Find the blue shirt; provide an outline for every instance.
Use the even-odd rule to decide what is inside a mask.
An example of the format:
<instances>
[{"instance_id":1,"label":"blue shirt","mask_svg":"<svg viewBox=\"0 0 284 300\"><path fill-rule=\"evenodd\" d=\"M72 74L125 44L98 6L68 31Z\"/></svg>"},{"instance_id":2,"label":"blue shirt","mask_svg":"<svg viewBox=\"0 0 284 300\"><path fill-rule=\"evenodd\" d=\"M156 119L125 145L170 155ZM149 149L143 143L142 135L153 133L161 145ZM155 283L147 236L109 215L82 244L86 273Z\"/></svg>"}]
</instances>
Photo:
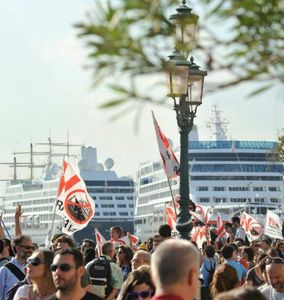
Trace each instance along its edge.
<instances>
[{"instance_id":1,"label":"blue shirt","mask_svg":"<svg viewBox=\"0 0 284 300\"><path fill-rule=\"evenodd\" d=\"M3 265L0 269L0 300L5 300L6 296L8 292L19 280L9 269L4 266ZM21 265L19 261L15 258L12 258L10 262L12 263L25 273L24 272L24 265Z\"/></svg>"},{"instance_id":2,"label":"blue shirt","mask_svg":"<svg viewBox=\"0 0 284 300\"><path fill-rule=\"evenodd\" d=\"M204 260L200 269L200 273L202 276L203 281L201 285L203 287L209 287L211 282L210 281L210 276L209 272L210 272L214 269L215 271L217 263L215 259L213 258L209 259L205 255Z\"/></svg>"},{"instance_id":3,"label":"blue shirt","mask_svg":"<svg viewBox=\"0 0 284 300\"><path fill-rule=\"evenodd\" d=\"M229 259L225 261L225 264L232 266L237 272L237 274L239 282L241 282L246 276L247 271L243 265L239 262L232 259Z\"/></svg>"}]
</instances>

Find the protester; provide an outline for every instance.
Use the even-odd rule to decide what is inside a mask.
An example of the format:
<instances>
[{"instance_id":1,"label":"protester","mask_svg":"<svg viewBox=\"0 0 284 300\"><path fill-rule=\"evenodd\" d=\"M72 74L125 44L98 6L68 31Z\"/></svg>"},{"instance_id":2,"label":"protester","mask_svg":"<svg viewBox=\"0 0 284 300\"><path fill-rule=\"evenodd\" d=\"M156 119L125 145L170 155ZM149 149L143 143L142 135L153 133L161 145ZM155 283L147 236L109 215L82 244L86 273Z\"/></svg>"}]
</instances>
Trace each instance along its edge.
<instances>
[{"instance_id":1,"label":"protester","mask_svg":"<svg viewBox=\"0 0 284 300\"><path fill-rule=\"evenodd\" d=\"M209 300L211 299L210 295L210 291L209 289L217 264L215 257L215 249L211 246L207 245L204 249L204 253L205 255L200 269L201 279L202 277L201 290L201 299L204 300Z\"/></svg>"},{"instance_id":2,"label":"protester","mask_svg":"<svg viewBox=\"0 0 284 300\"><path fill-rule=\"evenodd\" d=\"M116 299L115 298L121 288L123 282L123 278L122 273L119 266L115 263L112 260L116 252L115 244L111 242L105 242L102 247L102 256L90 262L86 265L86 269L90 277L92 284L94 293L100 295L103 299L104 297L108 300ZM104 281L106 285L101 285ZM104 268L105 272L100 271ZM98 264L99 268L96 267Z\"/></svg>"},{"instance_id":3,"label":"protester","mask_svg":"<svg viewBox=\"0 0 284 300\"><path fill-rule=\"evenodd\" d=\"M58 251L53 260L53 263L50 268L52 272L53 279L56 290L56 293L49 298L49 300L57 300L55 299L64 300L100 300L101 298L97 296L86 291L86 289L81 286L81 280L85 273L86 272L84 266L83 261L83 257L80 251L71 247Z\"/></svg>"},{"instance_id":4,"label":"protester","mask_svg":"<svg viewBox=\"0 0 284 300\"><path fill-rule=\"evenodd\" d=\"M200 256L198 249L189 242L185 240L179 239L180 240L169 239L159 245L152 255L151 265L153 280L156 290L153 300L177 299L192 300L197 297L199 290L199 278Z\"/></svg>"},{"instance_id":5,"label":"protester","mask_svg":"<svg viewBox=\"0 0 284 300\"><path fill-rule=\"evenodd\" d=\"M269 285L260 288L261 293L268 299L277 300L283 300L284 298L284 261L283 259L278 257L273 257L275 258L267 258L265 262L266 268L265 268L269 284Z\"/></svg>"},{"instance_id":6,"label":"protester","mask_svg":"<svg viewBox=\"0 0 284 300\"><path fill-rule=\"evenodd\" d=\"M130 273L128 277L124 283L117 299L118 300L135 300L139 299L150 300L150 299L154 294L155 288L151 278L150 269L151 271L150 266L141 266L136 270L131 273Z\"/></svg>"},{"instance_id":7,"label":"protester","mask_svg":"<svg viewBox=\"0 0 284 300\"><path fill-rule=\"evenodd\" d=\"M84 252L87 248L91 248L95 249L96 248L96 244L93 240L89 239L83 239L82 243L80 248L82 253L84 253Z\"/></svg>"},{"instance_id":8,"label":"protester","mask_svg":"<svg viewBox=\"0 0 284 300\"><path fill-rule=\"evenodd\" d=\"M9 246L10 245L6 244L6 239L2 238L4 239L0 239L0 267L4 265L5 264L10 261L9 254Z\"/></svg>"},{"instance_id":9,"label":"protester","mask_svg":"<svg viewBox=\"0 0 284 300\"><path fill-rule=\"evenodd\" d=\"M259 292L256 288L249 287L245 287L243 288L236 288L227 292L225 292L221 293L214 298L214 300L269 300Z\"/></svg>"},{"instance_id":10,"label":"protester","mask_svg":"<svg viewBox=\"0 0 284 300\"><path fill-rule=\"evenodd\" d=\"M70 248L75 248L76 246L76 241L69 236L63 235L59 236L54 242L54 252L59 251L63 249Z\"/></svg>"},{"instance_id":11,"label":"protester","mask_svg":"<svg viewBox=\"0 0 284 300\"><path fill-rule=\"evenodd\" d=\"M272 240L268 237L265 237L261 239L260 242L260 248L265 252L263 253L267 253L270 248L271 244L272 244Z\"/></svg>"},{"instance_id":12,"label":"protester","mask_svg":"<svg viewBox=\"0 0 284 300\"><path fill-rule=\"evenodd\" d=\"M153 245L153 238L151 237L149 238L148 239L146 245L147 243L147 249L150 253L152 251Z\"/></svg>"},{"instance_id":13,"label":"protester","mask_svg":"<svg viewBox=\"0 0 284 300\"><path fill-rule=\"evenodd\" d=\"M252 248L253 247L244 246L246 247L242 247L241 252L241 258L246 262L247 268L248 269L250 269L254 267L254 252Z\"/></svg>"},{"instance_id":14,"label":"protester","mask_svg":"<svg viewBox=\"0 0 284 300\"><path fill-rule=\"evenodd\" d=\"M121 237L122 239L123 233L123 231L121 227L117 226L114 226L110 228L110 234L111 242L116 243Z\"/></svg>"},{"instance_id":15,"label":"protester","mask_svg":"<svg viewBox=\"0 0 284 300\"><path fill-rule=\"evenodd\" d=\"M267 254L263 254L258 257L256 266L248 271L246 279L246 285L250 286L254 286L256 287L260 286L265 283L265 279L263 275L263 273L265 270L265 259L267 258Z\"/></svg>"},{"instance_id":16,"label":"protester","mask_svg":"<svg viewBox=\"0 0 284 300\"><path fill-rule=\"evenodd\" d=\"M158 234L156 235L154 235L153 240L153 246L151 252L152 254L158 246L163 242L163 237L162 237Z\"/></svg>"},{"instance_id":17,"label":"protester","mask_svg":"<svg viewBox=\"0 0 284 300\"><path fill-rule=\"evenodd\" d=\"M55 288L52 277L52 274L50 270L50 266L53 262L54 254L53 252L41 249L39 250L35 250L32 254L27 260L27 274L29 281L32 284L27 284L20 287L15 294L14 300L22 299L31 299L42 300L47 299L56 291Z\"/></svg>"},{"instance_id":18,"label":"protester","mask_svg":"<svg viewBox=\"0 0 284 300\"><path fill-rule=\"evenodd\" d=\"M245 231L243 227L241 227L240 222L240 218L236 216L235 216L230 220L232 220L232 224L234 229L236 230L235 235L235 240L237 239L241 239L243 242L244 245L246 241L247 240Z\"/></svg>"},{"instance_id":19,"label":"protester","mask_svg":"<svg viewBox=\"0 0 284 300\"><path fill-rule=\"evenodd\" d=\"M172 238L172 231L171 227L167 224L161 224L158 229L158 232L159 234L163 239L164 240L171 238Z\"/></svg>"},{"instance_id":20,"label":"protester","mask_svg":"<svg viewBox=\"0 0 284 300\"><path fill-rule=\"evenodd\" d=\"M141 266L146 265L150 265L151 261L151 254L148 252L144 250L139 250L135 252L131 261L132 269L132 270L136 270L137 269Z\"/></svg>"},{"instance_id":21,"label":"protester","mask_svg":"<svg viewBox=\"0 0 284 300\"><path fill-rule=\"evenodd\" d=\"M120 245L116 252L116 257L118 266L122 269L121 270L123 277L123 281L125 281L128 275L131 271L132 270L131 265L131 261L133 257L133 252L131 248L125 245Z\"/></svg>"},{"instance_id":22,"label":"protester","mask_svg":"<svg viewBox=\"0 0 284 300\"><path fill-rule=\"evenodd\" d=\"M237 287L240 286L239 277L238 279L237 271L231 266L227 264L222 264L217 267L215 272L214 273L212 282L210 287L211 295L215 300L216 295L225 291L228 291Z\"/></svg>"},{"instance_id":23,"label":"protester","mask_svg":"<svg viewBox=\"0 0 284 300\"><path fill-rule=\"evenodd\" d=\"M16 253L15 257L11 259L11 261L0 268L0 300L5 299L6 295L10 288L18 282L25 278L25 274L24 269L27 258L32 254L34 247L32 243L32 239L28 236L22 235L13 239L13 247Z\"/></svg>"},{"instance_id":24,"label":"protester","mask_svg":"<svg viewBox=\"0 0 284 300\"><path fill-rule=\"evenodd\" d=\"M239 282L244 282L245 280L247 271L243 265L239 262L236 260L238 259L236 247L235 249L233 244L232 246L230 243L230 245L226 245L222 248L221 252L223 257L225 260L225 264L232 266L237 272Z\"/></svg>"},{"instance_id":25,"label":"protester","mask_svg":"<svg viewBox=\"0 0 284 300\"><path fill-rule=\"evenodd\" d=\"M284 259L284 242L282 241L281 241L277 243L276 247L278 252L278 256Z\"/></svg>"}]
</instances>

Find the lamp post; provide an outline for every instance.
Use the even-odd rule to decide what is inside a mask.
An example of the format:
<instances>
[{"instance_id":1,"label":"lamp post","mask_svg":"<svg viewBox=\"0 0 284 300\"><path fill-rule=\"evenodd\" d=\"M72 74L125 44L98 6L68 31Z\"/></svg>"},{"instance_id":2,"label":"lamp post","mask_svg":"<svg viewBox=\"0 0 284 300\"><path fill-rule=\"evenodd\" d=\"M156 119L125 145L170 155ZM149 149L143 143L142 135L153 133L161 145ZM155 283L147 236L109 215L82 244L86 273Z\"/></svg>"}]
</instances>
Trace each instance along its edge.
<instances>
[{"instance_id":1,"label":"lamp post","mask_svg":"<svg viewBox=\"0 0 284 300\"><path fill-rule=\"evenodd\" d=\"M189 210L189 206L192 202L189 197L189 171L188 164L189 160L188 155L188 138L189 134L192 129L196 115L198 106L201 105L202 101L204 78L208 72L200 70L199 66L195 64L193 56L187 61L189 52L193 49L195 35L198 16L191 13L191 9L186 5L184 0L181 6L176 9L177 13L169 17L174 22L175 28L175 51L169 57L168 69L169 73L169 91L168 96L174 99L174 109L176 112L176 117L180 135L180 185L179 189L180 197L180 210L177 217L177 223L176 227L180 234L181 238L188 239L193 226Z\"/></svg>"}]
</instances>

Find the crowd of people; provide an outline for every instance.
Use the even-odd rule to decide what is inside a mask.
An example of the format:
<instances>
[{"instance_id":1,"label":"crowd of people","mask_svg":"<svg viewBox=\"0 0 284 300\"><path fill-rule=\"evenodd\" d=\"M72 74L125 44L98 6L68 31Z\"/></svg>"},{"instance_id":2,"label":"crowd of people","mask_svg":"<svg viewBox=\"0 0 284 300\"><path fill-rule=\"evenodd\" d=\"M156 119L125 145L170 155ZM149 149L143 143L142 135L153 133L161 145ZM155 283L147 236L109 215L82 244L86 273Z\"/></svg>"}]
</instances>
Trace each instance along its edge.
<instances>
[{"instance_id":1,"label":"crowd of people","mask_svg":"<svg viewBox=\"0 0 284 300\"><path fill-rule=\"evenodd\" d=\"M207 239L199 250L195 242L173 238L170 226L166 224L160 226L156 235L143 242L125 244L120 241L125 234L121 228L117 226L110 227L110 239L101 245L97 245L93 239L84 239L80 246L69 236L62 234L57 234L52 238L49 249L38 247L29 236L22 234L21 228L17 226L16 237L11 241L6 238L3 230L0 225L0 300L28 300L62 299L75 300L83 299L154 300L212 300L244 300L248 299L259 300L284 300L284 240L274 240L266 236L248 243L244 230L240 225L239 218L234 216L231 223L226 223L226 229L229 234L226 241L217 241L213 239ZM16 213L16 218L20 218L21 212L19 209Z\"/></svg>"}]
</instances>

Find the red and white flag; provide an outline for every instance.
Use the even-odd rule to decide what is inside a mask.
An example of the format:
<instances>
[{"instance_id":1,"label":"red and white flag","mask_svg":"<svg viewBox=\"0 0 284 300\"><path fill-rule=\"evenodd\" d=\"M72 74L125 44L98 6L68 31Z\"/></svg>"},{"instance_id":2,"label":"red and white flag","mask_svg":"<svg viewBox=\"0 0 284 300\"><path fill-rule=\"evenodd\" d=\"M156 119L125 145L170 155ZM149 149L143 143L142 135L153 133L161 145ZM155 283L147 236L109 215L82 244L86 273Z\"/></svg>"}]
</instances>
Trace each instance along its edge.
<instances>
[{"instance_id":1,"label":"red and white flag","mask_svg":"<svg viewBox=\"0 0 284 300\"><path fill-rule=\"evenodd\" d=\"M193 241L196 242L197 245L200 250L202 247L203 242L206 241L206 226L195 226L192 231L191 236Z\"/></svg>"},{"instance_id":2,"label":"red and white flag","mask_svg":"<svg viewBox=\"0 0 284 300\"><path fill-rule=\"evenodd\" d=\"M246 233L248 240L251 241L258 239L263 233L263 228L261 224L254 218L245 212L244 212L241 218L240 223L240 224L244 229Z\"/></svg>"},{"instance_id":3,"label":"red and white flag","mask_svg":"<svg viewBox=\"0 0 284 300\"><path fill-rule=\"evenodd\" d=\"M202 205L198 204L196 204L196 207L195 212L191 211L189 211L192 216L199 221L205 225L207 224L210 218L210 212L209 208L206 207Z\"/></svg>"},{"instance_id":4,"label":"red and white flag","mask_svg":"<svg viewBox=\"0 0 284 300\"><path fill-rule=\"evenodd\" d=\"M226 231L225 229L225 225L221 217L220 213L217 213L217 219L216 234L217 236L216 241L220 241L224 243L226 243L227 239L228 239L229 235Z\"/></svg>"},{"instance_id":5,"label":"red and white flag","mask_svg":"<svg viewBox=\"0 0 284 300\"><path fill-rule=\"evenodd\" d=\"M179 176L179 167L180 169L179 163L172 149L168 140L164 134L161 130L158 124L153 112L152 111L152 115L156 134L158 144L160 153L162 159L165 172L168 178L173 178Z\"/></svg>"},{"instance_id":6,"label":"red and white flag","mask_svg":"<svg viewBox=\"0 0 284 300\"><path fill-rule=\"evenodd\" d=\"M95 237L96 241L98 256L101 256L102 254L102 247L103 245L106 241L104 237L102 235L96 227L95 229Z\"/></svg>"},{"instance_id":7,"label":"red and white flag","mask_svg":"<svg viewBox=\"0 0 284 300\"><path fill-rule=\"evenodd\" d=\"M56 213L64 218L64 222L62 232L66 234L71 235L75 232L82 229L87 226L87 225L94 215L95 211L95 204L93 199L89 195L85 183L79 174L66 158L64 158L59 185L56 206Z\"/></svg>"},{"instance_id":8,"label":"red and white flag","mask_svg":"<svg viewBox=\"0 0 284 300\"><path fill-rule=\"evenodd\" d=\"M167 223L171 228L172 230L176 229L176 215L174 210L172 206L171 207L168 203L165 205L166 215L166 219Z\"/></svg>"},{"instance_id":9,"label":"red and white flag","mask_svg":"<svg viewBox=\"0 0 284 300\"><path fill-rule=\"evenodd\" d=\"M139 238L135 236L130 234L129 232L127 236L124 236L120 238L119 239L114 241L115 240L111 240L109 241L115 244L115 247L119 247L120 245L135 246L136 246L139 241Z\"/></svg>"}]
</instances>

